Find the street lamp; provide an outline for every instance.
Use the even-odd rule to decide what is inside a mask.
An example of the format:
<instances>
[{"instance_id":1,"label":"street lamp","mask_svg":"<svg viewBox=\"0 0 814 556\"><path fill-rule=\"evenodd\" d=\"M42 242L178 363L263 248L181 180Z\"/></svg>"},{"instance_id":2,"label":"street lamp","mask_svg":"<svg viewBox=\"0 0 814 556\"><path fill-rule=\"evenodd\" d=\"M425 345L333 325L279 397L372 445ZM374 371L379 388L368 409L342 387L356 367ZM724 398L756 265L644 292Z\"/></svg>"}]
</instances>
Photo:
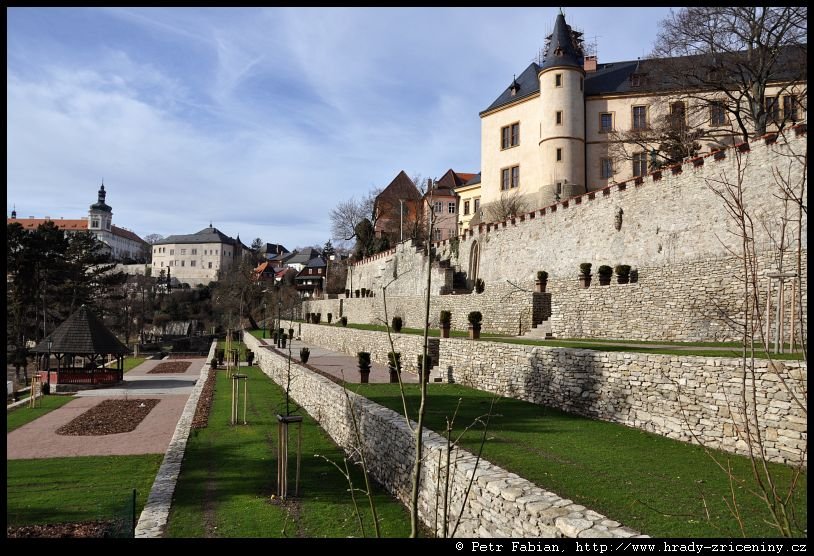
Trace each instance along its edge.
<instances>
[{"instance_id":1,"label":"street lamp","mask_svg":"<svg viewBox=\"0 0 814 556\"><path fill-rule=\"evenodd\" d=\"M53 341L50 337L47 341L47 345L48 351L46 366L47 380L47 389L49 395L50 393L50 358Z\"/></svg>"}]
</instances>

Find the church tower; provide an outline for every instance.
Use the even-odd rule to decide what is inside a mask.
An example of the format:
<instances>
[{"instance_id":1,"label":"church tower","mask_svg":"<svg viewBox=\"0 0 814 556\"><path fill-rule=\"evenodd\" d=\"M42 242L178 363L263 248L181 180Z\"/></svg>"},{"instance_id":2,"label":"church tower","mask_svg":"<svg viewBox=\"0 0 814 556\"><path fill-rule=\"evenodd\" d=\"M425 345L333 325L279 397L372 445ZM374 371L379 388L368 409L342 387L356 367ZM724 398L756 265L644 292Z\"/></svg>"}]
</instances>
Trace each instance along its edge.
<instances>
[{"instance_id":1,"label":"church tower","mask_svg":"<svg viewBox=\"0 0 814 556\"><path fill-rule=\"evenodd\" d=\"M541 167L541 203L545 205L585 192L585 118L583 54L581 32L573 31L561 11L556 20L553 32L547 39L547 46L544 60L538 71L540 90L539 104L540 126L539 152Z\"/></svg>"},{"instance_id":2,"label":"church tower","mask_svg":"<svg viewBox=\"0 0 814 556\"><path fill-rule=\"evenodd\" d=\"M102 235L98 232L111 232L112 214L112 208L105 203L106 193L103 182L98 193L98 201L90 206L89 213L89 222L88 229L97 233L95 234L101 239Z\"/></svg>"}]
</instances>

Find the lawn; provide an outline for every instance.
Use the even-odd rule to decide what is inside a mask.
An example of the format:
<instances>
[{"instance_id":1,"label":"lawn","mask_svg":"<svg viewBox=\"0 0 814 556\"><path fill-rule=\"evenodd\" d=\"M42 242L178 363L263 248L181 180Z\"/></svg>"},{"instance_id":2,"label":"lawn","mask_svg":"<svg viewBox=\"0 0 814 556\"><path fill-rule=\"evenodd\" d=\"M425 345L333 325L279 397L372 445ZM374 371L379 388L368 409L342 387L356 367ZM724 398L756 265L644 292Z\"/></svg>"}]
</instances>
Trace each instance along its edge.
<instances>
[{"instance_id":1,"label":"lawn","mask_svg":"<svg viewBox=\"0 0 814 556\"><path fill-rule=\"evenodd\" d=\"M741 532L723 500L731 491L726 477L702 448L625 426L584 418L534 404L508 398L499 398L495 406L483 455L488 460L562 496L654 537L740 537ZM428 427L438 431L444 430L446 417L454 413L458 400L463 399L454 428L459 431L487 412L492 395L459 385L430 384L427 417ZM762 521L767 514L764 504L747 492L754 486L747 458L715 451L723 461L729 461L737 476L749 479L747 485L734 487L748 537L770 537L778 534ZM371 384L351 387L355 391L400 413L401 405L397 384ZM807 511L806 501L807 483L803 475L794 504L800 536L806 523ZM789 467L771 464L779 485L786 486L792 474ZM482 431L474 430L463 437L462 447L475 452ZM418 408L418 385L406 385L411 409Z\"/></svg>"},{"instance_id":2,"label":"lawn","mask_svg":"<svg viewBox=\"0 0 814 556\"><path fill-rule=\"evenodd\" d=\"M7 460L7 525L53 524L95 520L130 515L132 488L137 489L136 516L142 510L163 457L163 453L134 456L108 456L15 460Z\"/></svg>"},{"instance_id":3,"label":"lawn","mask_svg":"<svg viewBox=\"0 0 814 556\"><path fill-rule=\"evenodd\" d=\"M124 373L126 373L139 365L145 361L147 357L136 357L130 356L125 358L124 363Z\"/></svg>"},{"instance_id":4,"label":"lawn","mask_svg":"<svg viewBox=\"0 0 814 556\"><path fill-rule=\"evenodd\" d=\"M669 342L598 339L555 339L537 340L519 337L508 337L498 334L481 332L481 340L486 341L549 347L568 347L600 351L633 352L672 355L714 357L741 357L740 344L731 342L714 343L708 342ZM383 325L348 323L347 328L384 332L387 328ZM802 353L771 354L772 359L785 360L802 360ZM400 333L423 335L423 329L409 328L404 327ZM468 338L468 332L451 330L450 337L455 338ZM755 357L759 359L767 359L767 354L756 347ZM427 332L430 337L440 337L439 329L431 329ZM673 349L661 347L652 347L656 345L674 346L681 349ZM250 332L256 337L261 337L262 330ZM618 345L622 343L639 344L635 346ZM335 323L329 326L342 326ZM710 349L708 348L728 348L726 349Z\"/></svg>"},{"instance_id":5,"label":"lawn","mask_svg":"<svg viewBox=\"0 0 814 556\"><path fill-rule=\"evenodd\" d=\"M31 408L26 405L21 406L7 413L7 433L8 433L70 402L75 398L70 395L49 395L38 398L37 407Z\"/></svg>"},{"instance_id":6,"label":"lawn","mask_svg":"<svg viewBox=\"0 0 814 556\"><path fill-rule=\"evenodd\" d=\"M270 497L276 492L277 413L284 409L284 392L255 367L245 367L240 369L249 375L248 425L229 425L231 387L223 371L217 373L215 392L208 428L193 430L188 441L179 481L176 488L167 530L170 537L362 537L345 478L322 456L342 465L343 453L305 412L302 428L302 471L299 497L292 497L283 505ZM404 537L409 535L409 516L405 508L382 489L376 489L375 498L383 536ZM357 492L357 500L364 516L365 536L374 536L367 499ZM292 429L289 477L293 492L295 425ZM353 467L354 487L363 488L361 473ZM242 402L239 411L242 417Z\"/></svg>"}]
</instances>

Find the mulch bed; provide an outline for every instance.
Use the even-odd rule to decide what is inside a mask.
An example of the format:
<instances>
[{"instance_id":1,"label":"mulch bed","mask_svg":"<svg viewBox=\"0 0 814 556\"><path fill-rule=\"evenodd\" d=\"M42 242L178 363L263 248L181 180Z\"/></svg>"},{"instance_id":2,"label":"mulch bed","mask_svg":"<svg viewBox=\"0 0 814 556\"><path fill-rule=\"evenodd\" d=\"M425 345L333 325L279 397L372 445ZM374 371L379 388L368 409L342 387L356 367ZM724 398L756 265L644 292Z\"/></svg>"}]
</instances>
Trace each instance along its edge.
<instances>
[{"instance_id":1,"label":"mulch bed","mask_svg":"<svg viewBox=\"0 0 814 556\"><path fill-rule=\"evenodd\" d=\"M7 538L101 538L107 536L105 533L116 525L116 521L98 521L92 522L15 526L7 526Z\"/></svg>"},{"instance_id":2,"label":"mulch bed","mask_svg":"<svg viewBox=\"0 0 814 556\"><path fill-rule=\"evenodd\" d=\"M139 424L160 401L156 399L133 399L131 400L106 400L88 410L57 430L57 434L63 435L86 436L96 436L129 432L134 430Z\"/></svg>"},{"instance_id":3,"label":"mulch bed","mask_svg":"<svg viewBox=\"0 0 814 556\"><path fill-rule=\"evenodd\" d=\"M217 372L216 370L211 370L201 392L196 410L191 426L193 428L205 428L208 424L209 417L212 403Z\"/></svg>"},{"instance_id":4,"label":"mulch bed","mask_svg":"<svg viewBox=\"0 0 814 556\"><path fill-rule=\"evenodd\" d=\"M149 374L155 374L178 373L185 373L192 363L190 362L165 362L158 365L146 373Z\"/></svg>"}]
</instances>

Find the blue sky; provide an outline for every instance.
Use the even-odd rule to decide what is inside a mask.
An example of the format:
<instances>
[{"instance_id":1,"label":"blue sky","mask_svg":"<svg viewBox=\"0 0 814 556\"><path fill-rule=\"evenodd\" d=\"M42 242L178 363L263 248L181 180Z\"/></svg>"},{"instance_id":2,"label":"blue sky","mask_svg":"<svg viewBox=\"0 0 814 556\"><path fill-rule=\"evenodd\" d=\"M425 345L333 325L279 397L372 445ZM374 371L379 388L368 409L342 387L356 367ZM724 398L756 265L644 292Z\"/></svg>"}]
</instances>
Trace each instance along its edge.
<instances>
[{"instance_id":1,"label":"blue sky","mask_svg":"<svg viewBox=\"0 0 814 556\"><path fill-rule=\"evenodd\" d=\"M330 237L329 212L336 203L386 185L401 171L438 179L449 167L462 172L480 171L480 111L487 107L534 58L555 20L558 8L249 8L160 8L106 9L9 8L7 12L7 215L16 204L18 217L85 217L103 178L116 224L141 234L191 234L213 223L222 231L249 244L256 237L290 248L323 243ZM599 63L647 56L667 8L563 8L568 22L598 44Z\"/></svg>"}]
</instances>

